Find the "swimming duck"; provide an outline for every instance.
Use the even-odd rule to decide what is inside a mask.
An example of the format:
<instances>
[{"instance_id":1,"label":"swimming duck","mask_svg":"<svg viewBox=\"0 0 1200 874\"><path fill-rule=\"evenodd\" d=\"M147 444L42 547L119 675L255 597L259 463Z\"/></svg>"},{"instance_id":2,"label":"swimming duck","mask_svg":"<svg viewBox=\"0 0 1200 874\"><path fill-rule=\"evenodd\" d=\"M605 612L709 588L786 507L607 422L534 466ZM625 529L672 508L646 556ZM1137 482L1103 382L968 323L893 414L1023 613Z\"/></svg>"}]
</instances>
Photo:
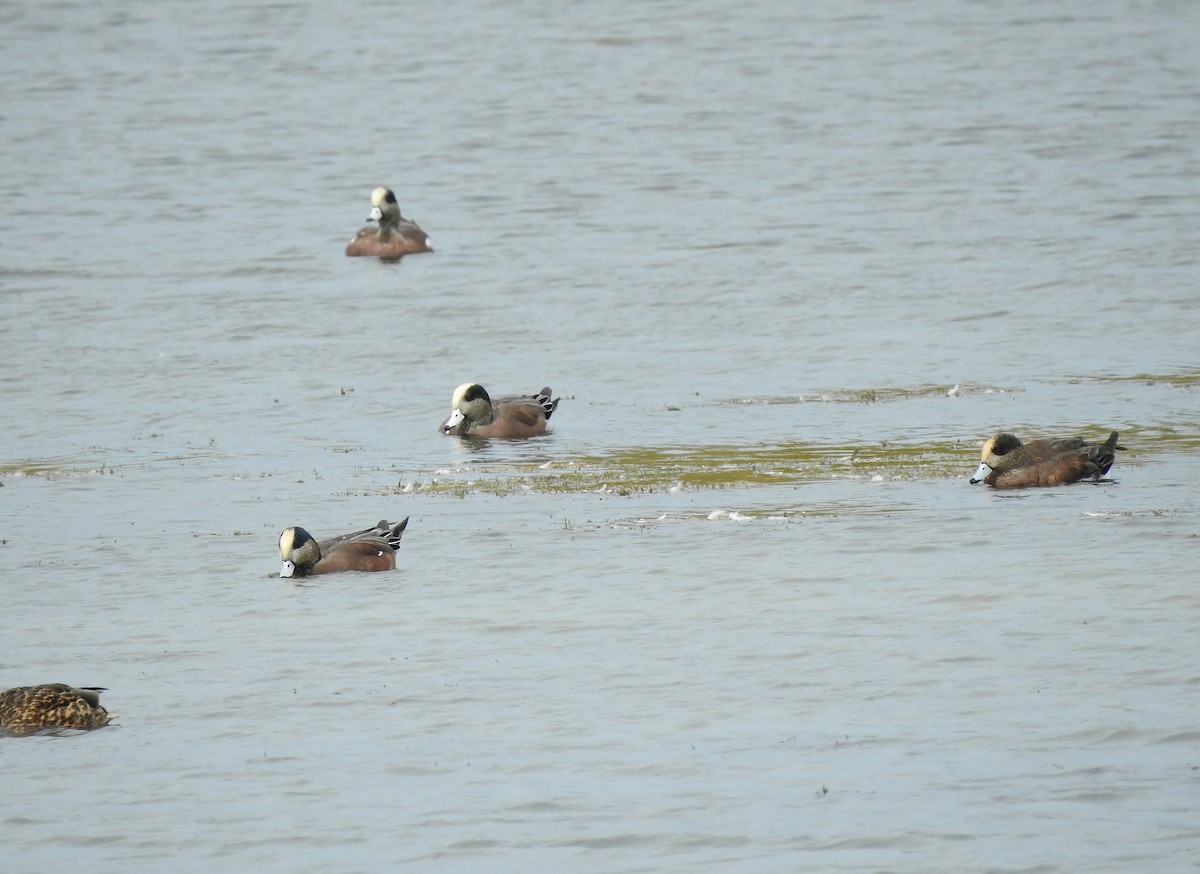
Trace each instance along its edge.
<instances>
[{"instance_id":1,"label":"swimming duck","mask_svg":"<svg viewBox=\"0 0 1200 874\"><path fill-rule=\"evenodd\" d=\"M17 687L0 692L0 736L21 737L64 729L90 730L106 726L117 714L110 714L99 702L100 693L107 690L102 687L74 687L64 684L45 684L33 686Z\"/></svg>"},{"instance_id":2,"label":"swimming duck","mask_svg":"<svg viewBox=\"0 0 1200 874\"><path fill-rule=\"evenodd\" d=\"M414 222L403 218L394 193L386 187L378 187L371 194L372 209L366 221L377 221L378 227L364 227L349 242L346 249L346 256L376 256L385 260L396 260L408 254L433 251L430 239Z\"/></svg>"},{"instance_id":3,"label":"swimming duck","mask_svg":"<svg viewBox=\"0 0 1200 874\"><path fill-rule=\"evenodd\" d=\"M971 485L982 482L997 488L1017 488L1033 486L1050 486L1075 482L1088 478L1097 481L1108 472L1115 460L1115 450L1124 448L1117 445L1118 433L1114 430L1103 444L1088 444L1081 438L1044 439L1023 443L1013 434L1004 432L994 435L984 443L981 453L981 463L970 480Z\"/></svg>"},{"instance_id":4,"label":"swimming duck","mask_svg":"<svg viewBox=\"0 0 1200 874\"><path fill-rule=\"evenodd\" d=\"M390 570L396 567L395 553L399 549L402 534L410 519L406 517L392 527L386 520L381 520L376 526L318 542L302 526L289 527L279 536L279 550L282 561L280 578L301 577L317 574L350 571L368 572Z\"/></svg>"},{"instance_id":5,"label":"swimming duck","mask_svg":"<svg viewBox=\"0 0 1200 874\"><path fill-rule=\"evenodd\" d=\"M545 434L547 423L558 404L560 398L551 398L552 390L546 386L534 395L505 397L493 402L485 389L477 383L466 383L457 387L452 397L452 412L440 427L440 432L447 435L477 437L520 438Z\"/></svg>"}]
</instances>

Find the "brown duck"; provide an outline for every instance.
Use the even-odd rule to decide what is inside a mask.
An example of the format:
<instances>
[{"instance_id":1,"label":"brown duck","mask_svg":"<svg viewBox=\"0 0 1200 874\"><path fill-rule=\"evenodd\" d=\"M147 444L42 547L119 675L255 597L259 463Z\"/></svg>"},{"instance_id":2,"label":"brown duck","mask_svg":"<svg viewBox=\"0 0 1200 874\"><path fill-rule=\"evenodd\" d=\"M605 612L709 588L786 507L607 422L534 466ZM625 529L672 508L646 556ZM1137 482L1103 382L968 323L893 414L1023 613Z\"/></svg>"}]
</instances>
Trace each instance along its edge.
<instances>
[{"instance_id":1,"label":"brown duck","mask_svg":"<svg viewBox=\"0 0 1200 874\"><path fill-rule=\"evenodd\" d=\"M394 569L396 565L396 552L399 548L402 534L410 520L406 517L393 526L382 519L376 526L318 542L302 526L289 527L282 532L279 539L279 551L282 562L280 577L286 578L347 571L375 572Z\"/></svg>"},{"instance_id":2,"label":"brown duck","mask_svg":"<svg viewBox=\"0 0 1200 874\"><path fill-rule=\"evenodd\" d=\"M394 193L386 187L379 187L374 190L371 196L372 209L366 221L377 222L377 227L364 227L348 243L345 255L350 256L374 256L386 260L397 260L406 255L433 251L431 241L416 223L403 218Z\"/></svg>"},{"instance_id":3,"label":"brown duck","mask_svg":"<svg viewBox=\"0 0 1200 874\"><path fill-rule=\"evenodd\" d=\"M74 687L64 684L44 684L34 686L16 687L0 692L0 736L21 737L70 729L79 730L90 730L106 726L118 714L110 714L99 702L100 693L107 690L102 687Z\"/></svg>"},{"instance_id":4,"label":"brown duck","mask_svg":"<svg viewBox=\"0 0 1200 874\"><path fill-rule=\"evenodd\" d=\"M451 415L440 425L441 434L468 437L522 438L546 434L547 424L559 401L552 397L552 390L545 386L537 394L499 398L494 403L485 388L477 383L466 383L459 386L453 394Z\"/></svg>"},{"instance_id":5,"label":"brown duck","mask_svg":"<svg viewBox=\"0 0 1200 874\"><path fill-rule=\"evenodd\" d=\"M1113 431L1104 443L1087 443L1081 438L1041 439L1024 443L1011 433L1003 432L990 437L982 447L980 464L969 483L983 482L996 488L1017 488L1066 484L1088 479L1097 481L1108 472L1115 460L1115 450L1124 448L1117 445L1118 432Z\"/></svg>"}]
</instances>

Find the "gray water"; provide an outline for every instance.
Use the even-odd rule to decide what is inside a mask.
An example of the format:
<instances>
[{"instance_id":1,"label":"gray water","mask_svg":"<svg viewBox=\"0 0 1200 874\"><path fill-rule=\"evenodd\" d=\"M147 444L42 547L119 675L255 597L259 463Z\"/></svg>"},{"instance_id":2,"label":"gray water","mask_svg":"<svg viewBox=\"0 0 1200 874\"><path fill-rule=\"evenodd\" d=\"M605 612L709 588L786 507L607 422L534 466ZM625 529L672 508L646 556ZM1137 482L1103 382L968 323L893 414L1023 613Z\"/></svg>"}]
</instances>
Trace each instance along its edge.
<instances>
[{"instance_id":1,"label":"gray water","mask_svg":"<svg viewBox=\"0 0 1200 874\"><path fill-rule=\"evenodd\" d=\"M116 725L87 735L0 742L3 869L130 871L1196 871L1200 845L1197 623L1200 267L1200 6L1189 2L670 3L210 4L0 4L0 387L1 687L53 681L102 686ZM1122 431L1124 450L1106 483L1007 494L968 485L982 439L1003 427L1031 436ZM277 532L297 523L322 536L411 515L395 573L278 580ZM456 384L474 379L501 394L552 386L563 398L546 438L473 447L435 433ZM341 255L382 183L431 236L437 252L391 264ZM818 448L829 465L769 461Z\"/></svg>"}]
</instances>

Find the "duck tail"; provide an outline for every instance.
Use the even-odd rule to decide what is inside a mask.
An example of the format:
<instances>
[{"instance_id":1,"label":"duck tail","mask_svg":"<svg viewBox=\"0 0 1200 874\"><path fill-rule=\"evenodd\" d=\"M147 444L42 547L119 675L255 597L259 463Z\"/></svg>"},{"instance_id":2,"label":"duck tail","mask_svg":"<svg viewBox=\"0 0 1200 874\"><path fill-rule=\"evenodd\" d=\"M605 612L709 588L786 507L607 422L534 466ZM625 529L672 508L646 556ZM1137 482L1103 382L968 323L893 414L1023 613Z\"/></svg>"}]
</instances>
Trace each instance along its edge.
<instances>
[{"instance_id":1,"label":"duck tail","mask_svg":"<svg viewBox=\"0 0 1200 874\"><path fill-rule=\"evenodd\" d=\"M381 520L379 527L387 531L386 539L388 543L394 550L398 550L401 542L402 535L409 522L409 517L404 517L401 521L389 527L389 523L385 520Z\"/></svg>"},{"instance_id":2,"label":"duck tail","mask_svg":"<svg viewBox=\"0 0 1200 874\"><path fill-rule=\"evenodd\" d=\"M1115 461L1115 450L1124 448L1118 445L1119 433L1113 430L1104 444L1094 448L1092 458L1098 469L1098 476L1106 475Z\"/></svg>"},{"instance_id":3,"label":"duck tail","mask_svg":"<svg viewBox=\"0 0 1200 874\"><path fill-rule=\"evenodd\" d=\"M534 395L534 400L544 409L545 417L548 421L556 408L560 399L558 398L552 398L552 389L547 386Z\"/></svg>"}]
</instances>

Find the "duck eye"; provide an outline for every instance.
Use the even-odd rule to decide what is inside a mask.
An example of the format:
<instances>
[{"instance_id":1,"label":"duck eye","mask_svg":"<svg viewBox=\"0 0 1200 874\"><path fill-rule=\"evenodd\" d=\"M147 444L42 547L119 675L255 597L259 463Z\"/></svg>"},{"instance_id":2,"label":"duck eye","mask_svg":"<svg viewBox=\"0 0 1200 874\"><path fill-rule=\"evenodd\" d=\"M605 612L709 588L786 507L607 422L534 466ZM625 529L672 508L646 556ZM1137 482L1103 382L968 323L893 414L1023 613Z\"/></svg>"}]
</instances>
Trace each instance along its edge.
<instances>
[{"instance_id":1,"label":"duck eye","mask_svg":"<svg viewBox=\"0 0 1200 874\"><path fill-rule=\"evenodd\" d=\"M396 198L393 192L389 190L385 198L386 202L391 203L397 203Z\"/></svg>"}]
</instances>

